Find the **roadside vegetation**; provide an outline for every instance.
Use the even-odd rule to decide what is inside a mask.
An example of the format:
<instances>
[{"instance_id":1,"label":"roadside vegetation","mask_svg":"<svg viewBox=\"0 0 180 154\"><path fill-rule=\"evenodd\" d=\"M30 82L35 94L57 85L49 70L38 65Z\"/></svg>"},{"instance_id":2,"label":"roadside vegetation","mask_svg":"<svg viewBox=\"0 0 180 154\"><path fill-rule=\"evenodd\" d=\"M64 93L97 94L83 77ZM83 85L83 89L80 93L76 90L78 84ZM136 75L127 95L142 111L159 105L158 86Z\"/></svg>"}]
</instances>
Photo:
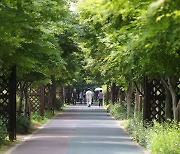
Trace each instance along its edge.
<instances>
[{"instance_id":1,"label":"roadside vegetation","mask_svg":"<svg viewBox=\"0 0 180 154\"><path fill-rule=\"evenodd\" d=\"M127 119L125 107L117 103L113 104L115 105L111 105L110 112L110 114L118 120L123 120L123 123L121 123L125 128L127 132L131 135L136 142L148 150L153 154L178 154L180 151L180 123L176 123L172 121L162 122L164 123L159 123L155 121L150 124L144 123L143 122L142 115L140 115L136 118L135 119L132 115L129 119Z\"/></svg>"},{"instance_id":2,"label":"roadside vegetation","mask_svg":"<svg viewBox=\"0 0 180 154\"><path fill-rule=\"evenodd\" d=\"M0 146L4 144L5 143L5 139L7 135L7 131L6 127L1 123L3 123L1 119L0 120L0 125L3 127L0 127Z\"/></svg>"},{"instance_id":3,"label":"roadside vegetation","mask_svg":"<svg viewBox=\"0 0 180 154\"><path fill-rule=\"evenodd\" d=\"M51 119L62 111L62 109L66 107L66 105L61 105L61 108L58 109L53 112L49 110L45 110L44 115L45 116L42 116L38 113L36 112L32 113L31 117L25 117L22 113L21 115L17 115L16 120L16 131L18 135L26 135L30 134L36 130L38 130L40 126L41 126L46 123ZM0 125L1 123L2 127L0 127L0 152L6 149L7 149L17 143L19 141L15 141L13 142L9 141L8 136L7 128L3 125L1 119L0 121Z\"/></svg>"}]
</instances>

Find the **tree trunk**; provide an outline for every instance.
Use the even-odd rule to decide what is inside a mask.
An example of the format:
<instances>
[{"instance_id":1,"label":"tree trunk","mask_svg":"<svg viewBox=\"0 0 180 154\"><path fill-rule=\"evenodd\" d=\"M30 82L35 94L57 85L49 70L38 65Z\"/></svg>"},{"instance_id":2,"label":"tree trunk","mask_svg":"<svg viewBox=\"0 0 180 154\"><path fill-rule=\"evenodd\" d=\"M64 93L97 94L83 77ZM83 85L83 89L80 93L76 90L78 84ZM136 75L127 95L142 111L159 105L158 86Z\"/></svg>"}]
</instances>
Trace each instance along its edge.
<instances>
[{"instance_id":1,"label":"tree trunk","mask_svg":"<svg viewBox=\"0 0 180 154\"><path fill-rule=\"evenodd\" d=\"M166 120L171 119L172 119L172 100L170 92L166 87L165 89L166 96L165 105L165 118Z\"/></svg>"},{"instance_id":2,"label":"tree trunk","mask_svg":"<svg viewBox=\"0 0 180 154\"><path fill-rule=\"evenodd\" d=\"M122 101L124 101L124 93L121 88L119 91L119 101L121 105Z\"/></svg>"},{"instance_id":3,"label":"tree trunk","mask_svg":"<svg viewBox=\"0 0 180 154\"><path fill-rule=\"evenodd\" d=\"M29 117L30 119L31 112L29 99L28 94L28 83L26 83L25 86L24 90L25 102L25 112L24 110L25 114L25 117Z\"/></svg>"},{"instance_id":4,"label":"tree trunk","mask_svg":"<svg viewBox=\"0 0 180 154\"><path fill-rule=\"evenodd\" d=\"M138 111L139 113L142 112L143 114L143 107L144 97L141 95L139 95L140 102L138 107Z\"/></svg>"},{"instance_id":5,"label":"tree trunk","mask_svg":"<svg viewBox=\"0 0 180 154\"><path fill-rule=\"evenodd\" d=\"M20 85L20 101L18 110L18 114L19 116L22 112L22 108L24 96L24 91L25 83L20 82L19 87Z\"/></svg>"},{"instance_id":6,"label":"tree trunk","mask_svg":"<svg viewBox=\"0 0 180 154\"><path fill-rule=\"evenodd\" d=\"M66 103L70 104L71 102L71 89L72 88L68 87L66 89Z\"/></svg>"},{"instance_id":7,"label":"tree trunk","mask_svg":"<svg viewBox=\"0 0 180 154\"><path fill-rule=\"evenodd\" d=\"M64 97L65 99L64 94L64 87L61 87L60 90L60 98L62 103L64 104Z\"/></svg>"},{"instance_id":8,"label":"tree trunk","mask_svg":"<svg viewBox=\"0 0 180 154\"><path fill-rule=\"evenodd\" d=\"M111 99L113 105L115 102L115 91L116 87L115 83L112 83L111 92Z\"/></svg>"},{"instance_id":9,"label":"tree trunk","mask_svg":"<svg viewBox=\"0 0 180 154\"><path fill-rule=\"evenodd\" d=\"M56 84L55 77L53 76L51 77L52 85L51 89L52 97L52 111L54 115L54 111L56 103Z\"/></svg>"},{"instance_id":10,"label":"tree trunk","mask_svg":"<svg viewBox=\"0 0 180 154\"><path fill-rule=\"evenodd\" d=\"M110 90L110 86L108 84L107 87L106 98L105 102L106 100L106 104L109 104L110 102L111 95Z\"/></svg>"},{"instance_id":11,"label":"tree trunk","mask_svg":"<svg viewBox=\"0 0 180 154\"><path fill-rule=\"evenodd\" d=\"M177 118L177 122L180 122L180 100L179 100L175 113Z\"/></svg>"},{"instance_id":12,"label":"tree trunk","mask_svg":"<svg viewBox=\"0 0 180 154\"><path fill-rule=\"evenodd\" d=\"M175 79L172 79L168 78L168 82L169 88L172 98L172 103L173 111L174 121L176 121L177 123L178 119L178 115L176 113L177 104L178 100L177 99L177 95L175 91L175 83L176 83Z\"/></svg>"},{"instance_id":13,"label":"tree trunk","mask_svg":"<svg viewBox=\"0 0 180 154\"><path fill-rule=\"evenodd\" d=\"M127 118L131 117L130 116L131 106L132 101L133 87L134 87L132 81L129 85L126 96L127 108Z\"/></svg>"},{"instance_id":14,"label":"tree trunk","mask_svg":"<svg viewBox=\"0 0 180 154\"><path fill-rule=\"evenodd\" d=\"M22 106L23 96L23 92L22 83L21 81L19 85L20 87L19 91L20 93L20 98L18 110L18 114L19 116L22 112Z\"/></svg>"},{"instance_id":15,"label":"tree trunk","mask_svg":"<svg viewBox=\"0 0 180 154\"><path fill-rule=\"evenodd\" d=\"M140 94L138 90L136 89L135 102L134 115L135 119L137 117L139 113L140 101L140 95L139 97Z\"/></svg>"},{"instance_id":16,"label":"tree trunk","mask_svg":"<svg viewBox=\"0 0 180 154\"><path fill-rule=\"evenodd\" d=\"M168 83L165 83L167 82L163 79L161 79L163 85L165 89L165 97L166 95L165 102L165 116L166 122L168 119L172 119L172 99L169 87L168 88Z\"/></svg>"}]
</instances>

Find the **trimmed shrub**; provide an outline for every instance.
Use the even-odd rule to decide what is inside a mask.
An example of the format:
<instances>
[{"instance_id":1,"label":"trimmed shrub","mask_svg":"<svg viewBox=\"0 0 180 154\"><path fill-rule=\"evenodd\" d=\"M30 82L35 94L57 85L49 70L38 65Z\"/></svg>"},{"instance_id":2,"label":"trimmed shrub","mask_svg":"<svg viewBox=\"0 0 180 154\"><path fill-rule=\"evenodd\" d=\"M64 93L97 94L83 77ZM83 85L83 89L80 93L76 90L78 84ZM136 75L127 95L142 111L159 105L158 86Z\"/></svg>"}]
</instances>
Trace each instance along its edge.
<instances>
[{"instance_id":1,"label":"trimmed shrub","mask_svg":"<svg viewBox=\"0 0 180 154\"><path fill-rule=\"evenodd\" d=\"M16 130L17 128L17 133L24 134L24 133L28 133L29 129L30 129L31 123L30 119L22 115L17 115L16 121L17 123L16 124L17 126Z\"/></svg>"}]
</instances>

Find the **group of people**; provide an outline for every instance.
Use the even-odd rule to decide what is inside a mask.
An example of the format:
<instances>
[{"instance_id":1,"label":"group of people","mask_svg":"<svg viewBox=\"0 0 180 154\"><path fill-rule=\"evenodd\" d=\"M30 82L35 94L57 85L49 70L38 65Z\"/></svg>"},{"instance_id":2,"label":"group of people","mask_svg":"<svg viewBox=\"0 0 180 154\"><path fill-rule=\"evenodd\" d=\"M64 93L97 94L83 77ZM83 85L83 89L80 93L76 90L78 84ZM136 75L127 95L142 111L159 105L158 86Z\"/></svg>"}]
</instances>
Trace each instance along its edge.
<instances>
[{"instance_id":1,"label":"group of people","mask_svg":"<svg viewBox=\"0 0 180 154\"><path fill-rule=\"evenodd\" d=\"M88 89L86 92L85 90L80 92L79 95L79 100L81 105L83 102L88 104L87 105L89 108L91 106L93 102L94 92L90 90L92 89L88 88ZM101 89L98 93L97 97L99 101L99 106L102 106L103 104L103 93ZM76 101L77 100L73 99L73 104L76 105ZM76 94L72 93L72 97L75 98L73 96Z\"/></svg>"},{"instance_id":2,"label":"group of people","mask_svg":"<svg viewBox=\"0 0 180 154\"><path fill-rule=\"evenodd\" d=\"M88 87L88 89L84 94L83 96L83 93L80 93L79 99L80 97L80 102L81 104L84 99L84 103L86 101L88 107L90 107L92 105L93 101L94 92L92 92ZM103 93L101 89L98 94L99 106L102 106L103 102Z\"/></svg>"}]
</instances>

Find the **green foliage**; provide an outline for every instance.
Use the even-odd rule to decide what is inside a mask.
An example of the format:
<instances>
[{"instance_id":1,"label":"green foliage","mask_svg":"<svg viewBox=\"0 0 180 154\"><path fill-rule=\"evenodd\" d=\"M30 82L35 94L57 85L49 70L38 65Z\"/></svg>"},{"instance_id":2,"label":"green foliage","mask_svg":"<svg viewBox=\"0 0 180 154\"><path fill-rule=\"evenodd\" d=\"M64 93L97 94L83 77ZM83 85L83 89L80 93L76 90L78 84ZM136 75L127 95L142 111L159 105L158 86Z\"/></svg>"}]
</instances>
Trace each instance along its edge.
<instances>
[{"instance_id":1,"label":"green foliage","mask_svg":"<svg viewBox=\"0 0 180 154\"><path fill-rule=\"evenodd\" d=\"M128 131L137 142L141 145L145 147L147 146L147 136L149 132L147 131L149 130L147 125L147 127L144 127L143 122L142 115L139 115L138 117L134 119L130 119L128 127L127 131L128 129Z\"/></svg>"},{"instance_id":2,"label":"green foliage","mask_svg":"<svg viewBox=\"0 0 180 154\"><path fill-rule=\"evenodd\" d=\"M144 25L142 26L143 30L139 37L136 41L136 43L133 43L132 49L136 51L136 55L134 54L133 58L136 58L136 60L140 64L138 64L142 71L149 76L155 77L160 76L175 76L179 77L179 63L180 65L179 58L179 41L179 37L177 33L180 29L178 25L180 24L179 19L180 17L178 7L179 3L180 2L176 0L174 1L169 0L171 1L158 1L153 3L149 6L148 11L147 17L145 21L143 21Z\"/></svg>"},{"instance_id":3,"label":"green foliage","mask_svg":"<svg viewBox=\"0 0 180 154\"><path fill-rule=\"evenodd\" d=\"M180 4L178 0L167 0L169 1L161 0L154 1L152 0L148 1L134 0L130 1L122 0L117 1L113 0L112 1L102 0L94 1L96 0L83 0L78 3L80 21L90 28L86 32L90 37L85 37L86 43L83 43L83 49L91 61L91 63L87 63L93 75L103 78L103 82L106 83L114 82L118 85L125 87L129 81L135 80L140 81L145 74L152 77L167 76L175 76L179 77L180 72L179 65L180 67L179 46L179 23L180 14L178 8Z\"/></svg>"},{"instance_id":4,"label":"green foliage","mask_svg":"<svg viewBox=\"0 0 180 154\"><path fill-rule=\"evenodd\" d=\"M173 122L171 123L166 123L160 124L156 122L154 122L154 126L149 130L148 139L148 149L150 149L152 153L153 154L159 153L168 154L178 154L180 151L180 123L178 124Z\"/></svg>"},{"instance_id":5,"label":"green foliage","mask_svg":"<svg viewBox=\"0 0 180 154\"><path fill-rule=\"evenodd\" d=\"M7 136L7 130L1 119L0 120L0 146L4 144L5 140L5 139Z\"/></svg>"},{"instance_id":6,"label":"green foliage","mask_svg":"<svg viewBox=\"0 0 180 154\"><path fill-rule=\"evenodd\" d=\"M10 1L0 1L0 8L1 12L0 17L0 34L1 32L0 41L0 65L4 65L4 69L8 68L14 65L18 66L17 67L17 72L18 80L31 82L36 81L43 82L44 80L50 82L49 77L54 74L57 80L63 77L62 72L69 71L65 68L66 60L61 53L66 52L59 42L64 41L62 40L59 41L58 36L67 32L71 32L72 23L76 18L71 19L71 14L68 9L67 0L47 0L43 1L39 0L31 0L29 1L20 1L16 2ZM71 47L68 52L74 52L75 47L68 42L65 42L64 44Z\"/></svg>"},{"instance_id":7,"label":"green foliage","mask_svg":"<svg viewBox=\"0 0 180 154\"><path fill-rule=\"evenodd\" d=\"M180 122L179 124L172 122L165 123L159 124L161 123L154 122L153 126L148 124L145 125L143 122L142 115L139 115L137 118L131 119L128 122L127 127L127 131L130 133L134 140L135 140L141 145L145 147L155 154L158 153L168 154L170 153L175 154L179 153L180 149L179 144L180 146ZM119 120L126 119L126 109L119 104L114 104L116 105L111 105L110 110L110 114Z\"/></svg>"},{"instance_id":8,"label":"green foliage","mask_svg":"<svg viewBox=\"0 0 180 154\"><path fill-rule=\"evenodd\" d=\"M62 99L56 98L56 101L55 108L58 112L59 111L61 110L63 106L63 102L60 100Z\"/></svg>"},{"instance_id":9,"label":"green foliage","mask_svg":"<svg viewBox=\"0 0 180 154\"><path fill-rule=\"evenodd\" d=\"M32 113L31 118L31 119L35 121L40 122L44 119L43 118L39 113L36 112Z\"/></svg>"},{"instance_id":10,"label":"green foliage","mask_svg":"<svg viewBox=\"0 0 180 154\"><path fill-rule=\"evenodd\" d=\"M127 110L125 106L123 104L115 103L115 104L110 106L110 114L115 117L115 119L121 120L120 119L122 120L127 118Z\"/></svg>"},{"instance_id":11,"label":"green foliage","mask_svg":"<svg viewBox=\"0 0 180 154\"><path fill-rule=\"evenodd\" d=\"M127 129L128 131L137 142L141 145L145 147L152 152L152 154L162 153L164 154L168 154L170 153L175 154L179 153L180 149L179 145L180 143L180 129L179 124L172 122L165 123L159 124L161 123L154 122L153 127L152 125L148 125L144 126L142 118L142 116L140 116L136 119L131 119L129 122Z\"/></svg>"},{"instance_id":12,"label":"green foliage","mask_svg":"<svg viewBox=\"0 0 180 154\"><path fill-rule=\"evenodd\" d=\"M50 111L45 111L44 116L45 119L51 119L53 116L52 112Z\"/></svg>"},{"instance_id":13,"label":"green foliage","mask_svg":"<svg viewBox=\"0 0 180 154\"><path fill-rule=\"evenodd\" d=\"M16 129L17 133L24 134L24 133L28 133L31 126L31 122L29 118L28 118L23 115L17 115L16 120L16 127L17 125Z\"/></svg>"},{"instance_id":14,"label":"green foliage","mask_svg":"<svg viewBox=\"0 0 180 154\"><path fill-rule=\"evenodd\" d=\"M130 119L128 122L127 126L127 130L131 135L134 139L135 140L141 145L146 147L147 145L148 139L147 141L147 136L149 132L148 129L149 131L149 126L145 127L144 128L143 122L142 115L140 115L135 119ZM120 103L115 103L115 104L110 106L110 114L116 118L114 119L122 120L127 119L127 110L125 106L118 104ZM133 115L130 116L133 117Z\"/></svg>"},{"instance_id":15,"label":"green foliage","mask_svg":"<svg viewBox=\"0 0 180 154\"><path fill-rule=\"evenodd\" d=\"M37 123L41 124L45 123L54 116L52 112L50 111L45 111L44 114L43 118L39 113L36 112L32 113L31 118L31 120Z\"/></svg>"}]
</instances>

